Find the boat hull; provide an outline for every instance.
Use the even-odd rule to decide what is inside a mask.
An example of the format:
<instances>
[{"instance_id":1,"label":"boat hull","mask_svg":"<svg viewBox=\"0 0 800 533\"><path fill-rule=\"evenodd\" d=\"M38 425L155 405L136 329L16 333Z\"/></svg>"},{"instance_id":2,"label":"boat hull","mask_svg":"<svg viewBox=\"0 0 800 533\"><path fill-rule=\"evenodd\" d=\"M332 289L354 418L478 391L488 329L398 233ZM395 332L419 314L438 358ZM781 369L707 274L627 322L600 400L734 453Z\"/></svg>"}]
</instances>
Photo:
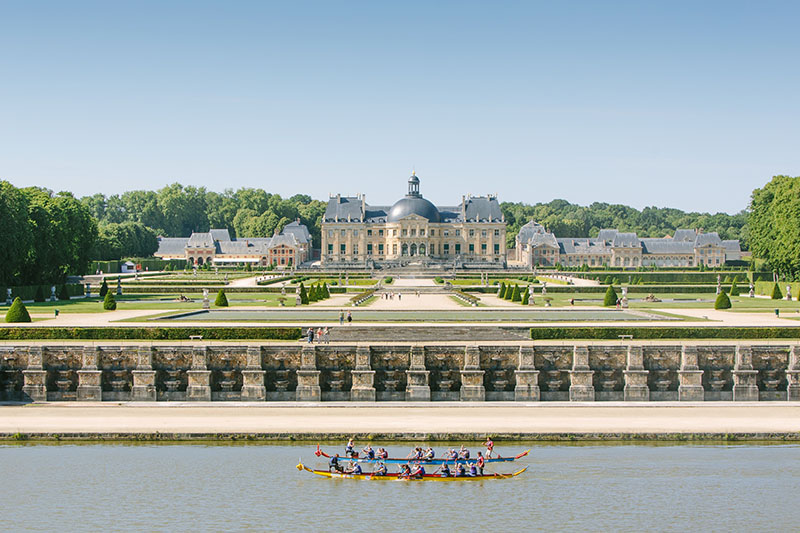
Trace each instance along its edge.
<instances>
[{"instance_id":1,"label":"boat hull","mask_svg":"<svg viewBox=\"0 0 800 533\"><path fill-rule=\"evenodd\" d=\"M421 477L401 477L397 474L375 475L371 473L353 474L347 473L333 472L322 470L313 470L301 463L297 465L298 470L304 470L322 477L334 479L345 479L375 481L386 481L409 482L423 481L446 482L458 482L509 479L518 476L527 470L527 467L512 473L504 474L497 473L474 476L443 477L435 474L427 474Z\"/></svg>"},{"instance_id":2,"label":"boat hull","mask_svg":"<svg viewBox=\"0 0 800 533\"><path fill-rule=\"evenodd\" d=\"M340 461L356 462L366 464L372 464L380 462L387 464L414 464L429 465L433 466L446 464L457 464L455 463L465 464L477 461L475 457L467 459L456 459L458 460L440 458L429 460L420 460L404 458L390 458L382 459L376 458L372 459L365 457L351 458L353 457L339 457ZM526 450L516 456L504 457L496 457L484 459L485 463L494 463L511 462L528 455L529 450ZM317 446L315 453L318 457L330 458L331 455L323 451Z\"/></svg>"}]
</instances>

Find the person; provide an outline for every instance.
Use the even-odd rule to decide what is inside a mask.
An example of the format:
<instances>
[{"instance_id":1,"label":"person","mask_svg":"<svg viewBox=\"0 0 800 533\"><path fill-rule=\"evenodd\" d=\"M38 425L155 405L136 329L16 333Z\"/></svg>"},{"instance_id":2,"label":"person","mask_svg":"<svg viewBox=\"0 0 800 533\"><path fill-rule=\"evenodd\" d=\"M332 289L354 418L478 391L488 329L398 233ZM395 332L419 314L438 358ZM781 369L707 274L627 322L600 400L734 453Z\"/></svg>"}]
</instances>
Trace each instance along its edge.
<instances>
[{"instance_id":1,"label":"person","mask_svg":"<svg viewBox=\"0 0 800 533\"><path fill-rule=\"evenodd\" d=\"M480 472L480 475L483 475L484 472L485 460L480 451L478 451L477 454L477 467ZM487 453L487 458L488 456L488 451Z\"/></svg>"},{"instance_id":2,"label":"person","mask_svg":"<svg viewBox=\"0 0 800 533\"><path fill-rule=\"evenodd\" d=\"M428 461L432 460L435 456L435 454L434 450L430 447L428 447L425 451L424 455L424 459Z\"/></svg>"},{"instance_id":3,"label":"person","mask_svg":"<svg viewBox=\"0 0 800 533\"><path fill-rule=\"evenodd\" d=\"M344 321L344 312L342 311L340 311L339 320L340 325L343 325Z\"/></svg>"},{"instance_id":4,"label":"person","mask_svg":"<svg viewBox=\"0 0 800 533\"><path fill-rule=\"evenodd\" d=\"M469 476L472 477L477 477L478 474L476 464L475 462L471 462L470 465L470 469Z\"/></svg>"},{"instance_id":5,"label":"person","mask_svg":"<svg viewBox=\"0 0 800 533\"><path fill-rule=\"evenodd\" d=\"M493 446L494 444L491 438L492 437L487 436L486 443L485 441L484 446L487 448L486 453L486 457L487 459L492 457L493 451Z\"/></svg>"},{"instance_id":6,"label":"person","mask_svg":"<svg viewBox=\"0 0 800 533\"><path fill-rule=\"evenodd\" d=\"M436 471L439 472L441 477L450 477L451 473L450 469L447 463L443 463L443 465Z\"/></svg>"},{"instance_id":7,"label":"person","mask_svg":"<svg viewBox=\"0 0 800 533\"><path fill-rule=\"evenodd\" d=\"M416 447L408 454L407 458L413 460L420 460L422 457L422 452L421 448L417 447Z\"/></svg>"},{"instance_id":8,"label":"person","mask_svg":"<svg viewBox=\"0 0 800 533\"><path fill-rule=\"evenodd\" d=\"M374 459L375 457L375 452L371 446L371 445L367 444L362 450L368 459Z\"/></svg>"},{"instance_id":9,"label":"person","mask_svg":"<svg viewBox=\"0 0 800 533\"><path fill-rule=\"evenodd\" d=\"M378 458L383 459L383 460L388 459L389 456L388 451L383 448L379 448L378 452L377 454Z\"/></svg>"},{"instance_id":10,"label":"person","mask_svg":"<svg viewBox=\"0 0 800 533\"><path fill-rule=\"evenodd\" d=\"M384 463L381 462L377 464L376 468L373 473L373 475L379 476L383 476L387 475L387 468Z\"/></svg>"},{"instance_id":11,"label":"person","mask_svg":"<svg viewBox=\"0 0 800 533\"><path fill-rule=\"evenodd\" d=\"M355 462L350 469L348 469L347 473L352 474L362 474L362 469L360 463L356 462Z\"/></svg>"},{"instance_id":12,"label":"person","mask_svg":"<svg viewBox=\"0 0 800 533\"><path fill-rule=\"evenodd\" d=\"M463 464L464 463L458 463L456 467L455 473L454 477L463 477L466 475L465 468Z\"/></svg>"},{"instance_id":13,"label":"person","mask_svg":"<svg viewBox=\"0 0 800 533\"><path fill-rule=\"evenodd\" d=\"M323 340L325 344L329 344L330 340L330 333L328 327L325 327L323 330Z\"/></svg>"},{"instance_id":14,"label":"person","mask_svg":"<svg viewBox=\"0 0 800 533\"><path fill-rule=\"evenodd\" d=\"M334 456L330 457L329 464L329 471L334 470L332 471L341 472L341 467L339 463L339 457L340 457L338 453L337 452Z\"/></svg>"},{"instance_id":15,"label":"person","mask_svg":"<svg viewBox=\"0 0 800 533\"><path fill-rule=\"evenodd\" d=\"M456 461L458 460L459 456L458 452L455 449L451 448L448 453L447 452L446 458L451 460Z\"/></svg>"},{"instance_id":16,"label":"person","mask_svg":"<svg viewBox=\"0 0 800 533\"><path fill-rule=\"evenodd\" d=\"M346 319L348 323L348 324L352 323L352 315L350 310L349 312L348 310Z\"/></svg>"},{"instance_id":17,"label":"person","mask_svg":"<svg viewBox=\"0 0 800 533\"><path fill-rule=\"evenodd\" d=\"M410 478L421 479L423 478L425 474L425 470L423 466L421 464L417 464L415 469L411 472L409 476Z\"/></svg>"},{"instance_id":18,"label":"person","mask_svg":"<svg viewBox=\"0 0 800 533\"><path fill-rule=\"evenodd\" d=\"M402 294L400 293L398 293L398 301L402 300L401 299Z\"/></svg>"},{"instance_id":19,"label":"person","mask_svg":"<svg viewBox=\"0 0 800 533\"><path fill-rule=\"evenodd\" d=\"M405 464L403 465L402 465L397 477L400 478L408 478L410 474L410 469L409 465Z\"/></svg>"},{"instance_id":20,"label":"person","mask_svg":"<svg viewBox=\"0 0 800 533\"><path fill-rule=\"evenodd\" d=\"M345 456L349 457L353 457L354 445L354 441L352 437L351 439L349 439L345 449Z\"/></svg>"},{"instance_id":21,"label":"person","mask_svg":"<svg viewBox=\"0 0 800 533\"><path fill-rule=\"evenodd\" d=\"M314 337L314 332L313 328L309 328L307 333L308 343L313 343Z\"/></svg>"},{"instance_id":22,"label":"person","mask_svg":"<svg viewBox=\"0 0 800 533\"><path fill-rule=\"evenodd\" d=\"M468 449L466 449L464 445L462 445L459 452L459 458L464 459L469 459L470 457L470 453Z\"/></svg>"}]
</instances>

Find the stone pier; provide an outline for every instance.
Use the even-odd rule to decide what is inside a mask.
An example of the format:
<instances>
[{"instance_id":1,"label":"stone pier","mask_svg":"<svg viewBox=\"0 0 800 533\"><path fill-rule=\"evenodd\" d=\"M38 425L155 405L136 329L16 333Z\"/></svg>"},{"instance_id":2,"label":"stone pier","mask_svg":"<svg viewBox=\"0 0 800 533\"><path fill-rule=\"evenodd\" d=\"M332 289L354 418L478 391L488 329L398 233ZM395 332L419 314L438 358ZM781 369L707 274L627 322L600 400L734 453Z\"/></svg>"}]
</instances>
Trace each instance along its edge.
<instances>
[{"instance_id":1,"label":"stone pier","mask_svg":"<svg viewBox=\"0 0 800 533\"><path fill-rule=\"evenodd\" d=\"M102 371L98 370L98 363L100 351L99 347L95 346L87 346L83 348L82 363L82 367L78 372L77 401L102 401L102 390L101 383Z\"/></svg>"},{"instance_id":2,"label":"stone pier","mask_svg":"<svg viewBox=\"0 0 800 533\"><path fill-rule=\"evenodd\" d=\"M43 355L44 349L40 346L31 346L28 350L28 362L27 367L23 372L24 378L23 393L29 399L35 401L47 401L47 373L44 369L43 364Z\"/></svg>"},{"instance_id":3,"label":"stone pier","mask_svg":"<svg viewBox=\"0 0 800 533\"><path fill-rule=\"evenodd\" d=\"M572 369L569 373L570 379L569 397L570 401L595 401L595 390L593 384L594 371L589 368L589 351L587 346L575 346L573 349L573 364Z\"/></svg>"},{"instance_id":4,"label":"stone pier","mask_svg":"<svg viewBox=\"0 0 800 533\"><path fill-rule=\"evenodd\" d=\"M732 373L734 381L733 390L733 401L759 401L759 393L757 385L757 379L758 371L754 370L752 362L753 356L751 347L749 346L736 345L735 366Z\"/></svg>"},{"instance_id":5,"label":"stone pier","mask_svg":"<svg viewBox=\"0 0 800 533\"><path fill-rule=\"evenodd\" d=\"M698 368L698 355L696 346L683 346L681 353L681 365L678 373L679 377L678 397L679 401L704 401L704 390L702 382L703 371Z\"/></svg>"},{"instance_id":6,"label":"stone pier","mask_svg":"<svg viewBox=\"0 0 800 533\"><path fill-rule=\"evenodd\" d=\"M156 372L152 369L153 349L151 346L142 346L138 348L136 368L132 371L133 379L132 396L134 401L157 401L157 392L155 380Z\"/></svg>"},{"instance_id":7,"label":"stone pier","mask_svg":"<svg viewBox=\"0 0 800 533\"><path fill-rule=\"evenodd\" d=\"M425 364L424 349L419 346L412 346L410 349L410 367L406 372L407 378L406 401L431 401L431 392L429 384L429 371L427 371Z\"/></svg>"},{"instance_id":8,"label":"stone pier","mask_svg":"<svg viewBox=\"0 0 800 533\"><path fill-rule=\"evenodd\" d=\"M461 401L485 401L486 394L483 382L485 371L480 369L480 349L476 346L467 346L465 349L464 368L461 372Z\"/></svg>"},{"instance_id":9,"label":"stone pier","mask_svg":"<svg viewBox=\"0 0 800 533\"><path fill-rule=\"evenodd\" d=\"M522 346L519 348L518 365L515 374L516 383L514 393L515 401L540 401L540 390L538 383L539 371L535 369L534 350L533 346Z\"/></svg>"},{"instance_id":10,"label":"stone pier","mask_svg":"<svg viewBox=\"0 0 800 533\"><path fill-rule=\"evenodd\" d=\"M192 353L192 365L191 370L187 371L188 379L187 395L186 396L188 401L211 401L210 372L207 368L208 356L208 351L207 347L203 346L194 349Z\"/></svg>"},{"instance_id":11,"label":"stone pier","mask_svg":"<svg viewBox=\"0 0 800 533\"><path fill-rule=\"evenodd\" d=\"M789 354L789 363L787 373L788 388L787 391L789 401L800 401L800 346L791 346Z\"/></svg>"},{"instance_id":12,"label":"stone pier","mask_svg":"<svg viewBox=\"0 0 800 533\"><path fill-rule=\"evenodd\" d=\"M624 389L624 401L649 401L649 397L650 393L647 382L649 372L644 369L643 354L643 350L641 346L629 346L627 352L627 359L626 368L624 371L625 382Z\"/></svg>"},{"instance_id":13,"label":"stone pier","mask_svg":"<svg viewBox=\"0 0 800 533\"><path fill-rule=\"evenodd\" d=\"M297 380L296 397L297 401L321 401L320 372L317 368L316 359L316 351L314 346L304 345L301 350L301 365L299 370L297 370Z\"/></svg>"},{"instance_id":14,"label":"stone pier","mask_svg":"<svg viewBox=\"0 0 800 533\"><path fill-rule=\"evenodd\" d=\"M266 371L262 370L262 347L258 346L248 346L246 356L246 367L242 372L242 382L241 397L242 401L266 401L266 396L265 377Z\"/></svg>"},{"instance_id":15,"label":"stone pier","mask_svg":"<svg viewBox=\"0 0 800 533\"><path fill-rule=\"evenodd\" d=\"M351 401L368 401L372 402L376 401L376 390L374 386L375 371L371 369L371 352L369 346L358 346L356 349L355 362L355 369L351 372L352 378Z\"/></svg>"}]
</instances>

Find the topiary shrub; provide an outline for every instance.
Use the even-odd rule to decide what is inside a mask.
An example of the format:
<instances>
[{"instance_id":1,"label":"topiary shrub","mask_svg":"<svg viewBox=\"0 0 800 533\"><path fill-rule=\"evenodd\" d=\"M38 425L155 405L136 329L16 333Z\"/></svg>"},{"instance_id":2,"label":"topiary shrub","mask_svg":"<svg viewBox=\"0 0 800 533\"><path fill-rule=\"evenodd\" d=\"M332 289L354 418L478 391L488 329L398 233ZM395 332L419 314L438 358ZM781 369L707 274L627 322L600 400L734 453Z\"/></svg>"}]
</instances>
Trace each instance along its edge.
<instances>
[{"instance_id":1,"label":"topiary shrub","mask_svg":"<svg viewBox=\"0 0 800 533\"><path fill-rule=\"evenodd\" d=\"M723 309L727 309L731 308L731 302L726 292L723 290L718 294L714 305L714 309L718 310Z\"/></svg>"},{"instance_id":2,"label":"topiary shrub","mask_svg":"<svg viewBox=\"0 0 800 533\"><path fill-rule=\"evenodd\" d=\"M43 302L45 301L44 290L42 285L38 285L36 289L36 292L34 297L34 301L37 302Z\"/></svg>"},{"instance_id":3,"label":"topiary shrub","mask_svg":"<svg viewBox=\"0 0 800 533\"><path fill-rule=\"evenodd\" d=\"M774 283L773 289L771 295L771 299L779 300L783 298L783 296L779 286L778 283Z\"/></svg>"},{"instance_id":4,"label":"topiary shrub","mask_svg":"<svg viewBox=\"0 0 800 533\"><path fill-rule=\"evenodd\" d=\"M731 296L739 296L741 291L741 290L737 283L735 277L734 280L731 286L730 293Z\"/></svg>"},{"instance_id":5,"label":"topiary shrub","mask_svg":"<svg viewBox=\"0 0 800 533\"><path fill-rule=\"evenodd\" d=\"M322 294L324 299L326 299L330 298L330 292L329 290L326 282L323 282L322 289Z\"/></svg>"},{"instance_id":6,"label":"topiary shrub","mask_svg":"<svg viewBox=\"0 0 800 533\"><path fill-rule=\"evenodd\" d=\"M228 307L229 305L226 295L223 289L220 289L217 294L214 304L217 307Z\"/></svg>"},{"instance_id":7,"label":"topiary shrub","mask_svg":"<svg viewBox=\"0 0 800 533\"><path fill-rule=\"evenodd\" d=\"M612 285L609 286L605 294L604 299L603 305L608 307L612 306L616 306L617 301L618 297Z\"/></svg>"},{"instance_id":8,"label":"topiary shrub","mask_svg":"<svg viewBox=\"0 0 800 533\"><path fill-rule=\"evenodd\" d=\"M498 291L497 294L498 298L504 298L505 294L505 286L504 282L501 281L499 285Z\"/></svg>"},{"instance_id":9,"label":"topiary shrub","mask_svg":"<svg viewBox=\"0 0 800 533\"><path fill-rule=\"evenodd\" d=\"M62 285L61 285L57 295L58 300L66 301L70 300L70 297L66 284Z\"/></svg>"},{"instance_id":10,"label":"topiary shrub","mask_svg":"<svg viewBox=\"0 0 800 533\"><path fill-rule=\"evenodd\" d=\"M515 284L512 291L511 300L513 302L517 302L521 301L520 293L518 285Z\"/></svg>"},{"instance_id":11,"label":"topiary shrub","mask_svg":"<svg viewBox=\"0 0 800 533\"><path fill-rule=\"evenodd\" d=\"M300 293L301 305L305 305L309 304L309 300L308 293L303 283L301 281L300 286Z\"/></svg>"},{"instance_id":12,"label":"topiary shrub","mask_svg":"<svg viewBox=\"0 0 800 533\"><path fill-rule=\"evenodd\" d=\"M99 297L104 298L108 292L108 285L105 279L106 278L104 278L99 291Z\"/></svg>"},{"instance_id":13,"label":"topiary shrub","mask_svg":"<svg viewBox=\"0 0 800 533\"><path fill-rule=\"evenodd\" d=\"M522 305L528 305L530 296L530 288L528 287L527 286L523 293L521 301Z\"/></svg>"},{"instance_id":14,"label":"topiary shrub","mask_svg":"<svg viewBox=\"0 0 800 533\"><path fill-rule=\"evenodd\" d=\"M103 308L106 310L116 310L117 304L113 295L110 291L107 291L103 303Z\"/></svg>"},{"instance_id":15,"label":"topiary shrub","mask_svg":"<svg viewBox=\"0 0 800 533\"><path fill-rule=\"evenodd\" d=\"M603 283L605 285L612 285L613 281L612 277L609 275L608 275L604 278Z\"/></svg>"},{"instance_id":16,"label":"topiary shrub","mask_svg":"<svg viewBox=\"0 0 800 533\"><path fill-rule=\"evenodd\" d=\"M10 323L16 323L31 322L31 318L24 304L20 298L16 297L13 301L12 304L6 314L5 318L5 322Z\"/></svg>"},{"instance_id":17,"label":"topiary shrub","mask_svg":"<svg viewBox=\"0 0 800 533\"><path fill-rule=\"evenodd\" d=\"M511 299L513 292L513 287L509 284L508 284L505 289L504 299L507 300L511 300Z\"/></svg>"}]
</instances>

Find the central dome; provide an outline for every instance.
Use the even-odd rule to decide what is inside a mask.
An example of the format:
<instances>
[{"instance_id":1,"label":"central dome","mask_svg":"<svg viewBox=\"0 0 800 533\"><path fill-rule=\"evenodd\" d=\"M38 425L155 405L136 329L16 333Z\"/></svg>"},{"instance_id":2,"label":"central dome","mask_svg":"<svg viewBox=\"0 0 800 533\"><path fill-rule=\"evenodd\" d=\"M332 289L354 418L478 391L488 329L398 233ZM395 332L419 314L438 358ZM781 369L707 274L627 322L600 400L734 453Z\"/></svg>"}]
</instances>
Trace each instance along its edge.
<instances>
[{"instance_id":1,"label":"central dome","mask_svg":"<svg viewBox=\"0 0 800 533\"><path fill-rule=\"evenodd\" d=\"M419 191L419 180L414 172L408 181L409 185L409 191L407 195L393 205L388 214L387 220L390 222L395 222L400 220L411 214L415 214L427 219L430 222L436 223L441 222L441 216L437 208L429 201L423 198Z\"/></svg>"}]
</instances>

